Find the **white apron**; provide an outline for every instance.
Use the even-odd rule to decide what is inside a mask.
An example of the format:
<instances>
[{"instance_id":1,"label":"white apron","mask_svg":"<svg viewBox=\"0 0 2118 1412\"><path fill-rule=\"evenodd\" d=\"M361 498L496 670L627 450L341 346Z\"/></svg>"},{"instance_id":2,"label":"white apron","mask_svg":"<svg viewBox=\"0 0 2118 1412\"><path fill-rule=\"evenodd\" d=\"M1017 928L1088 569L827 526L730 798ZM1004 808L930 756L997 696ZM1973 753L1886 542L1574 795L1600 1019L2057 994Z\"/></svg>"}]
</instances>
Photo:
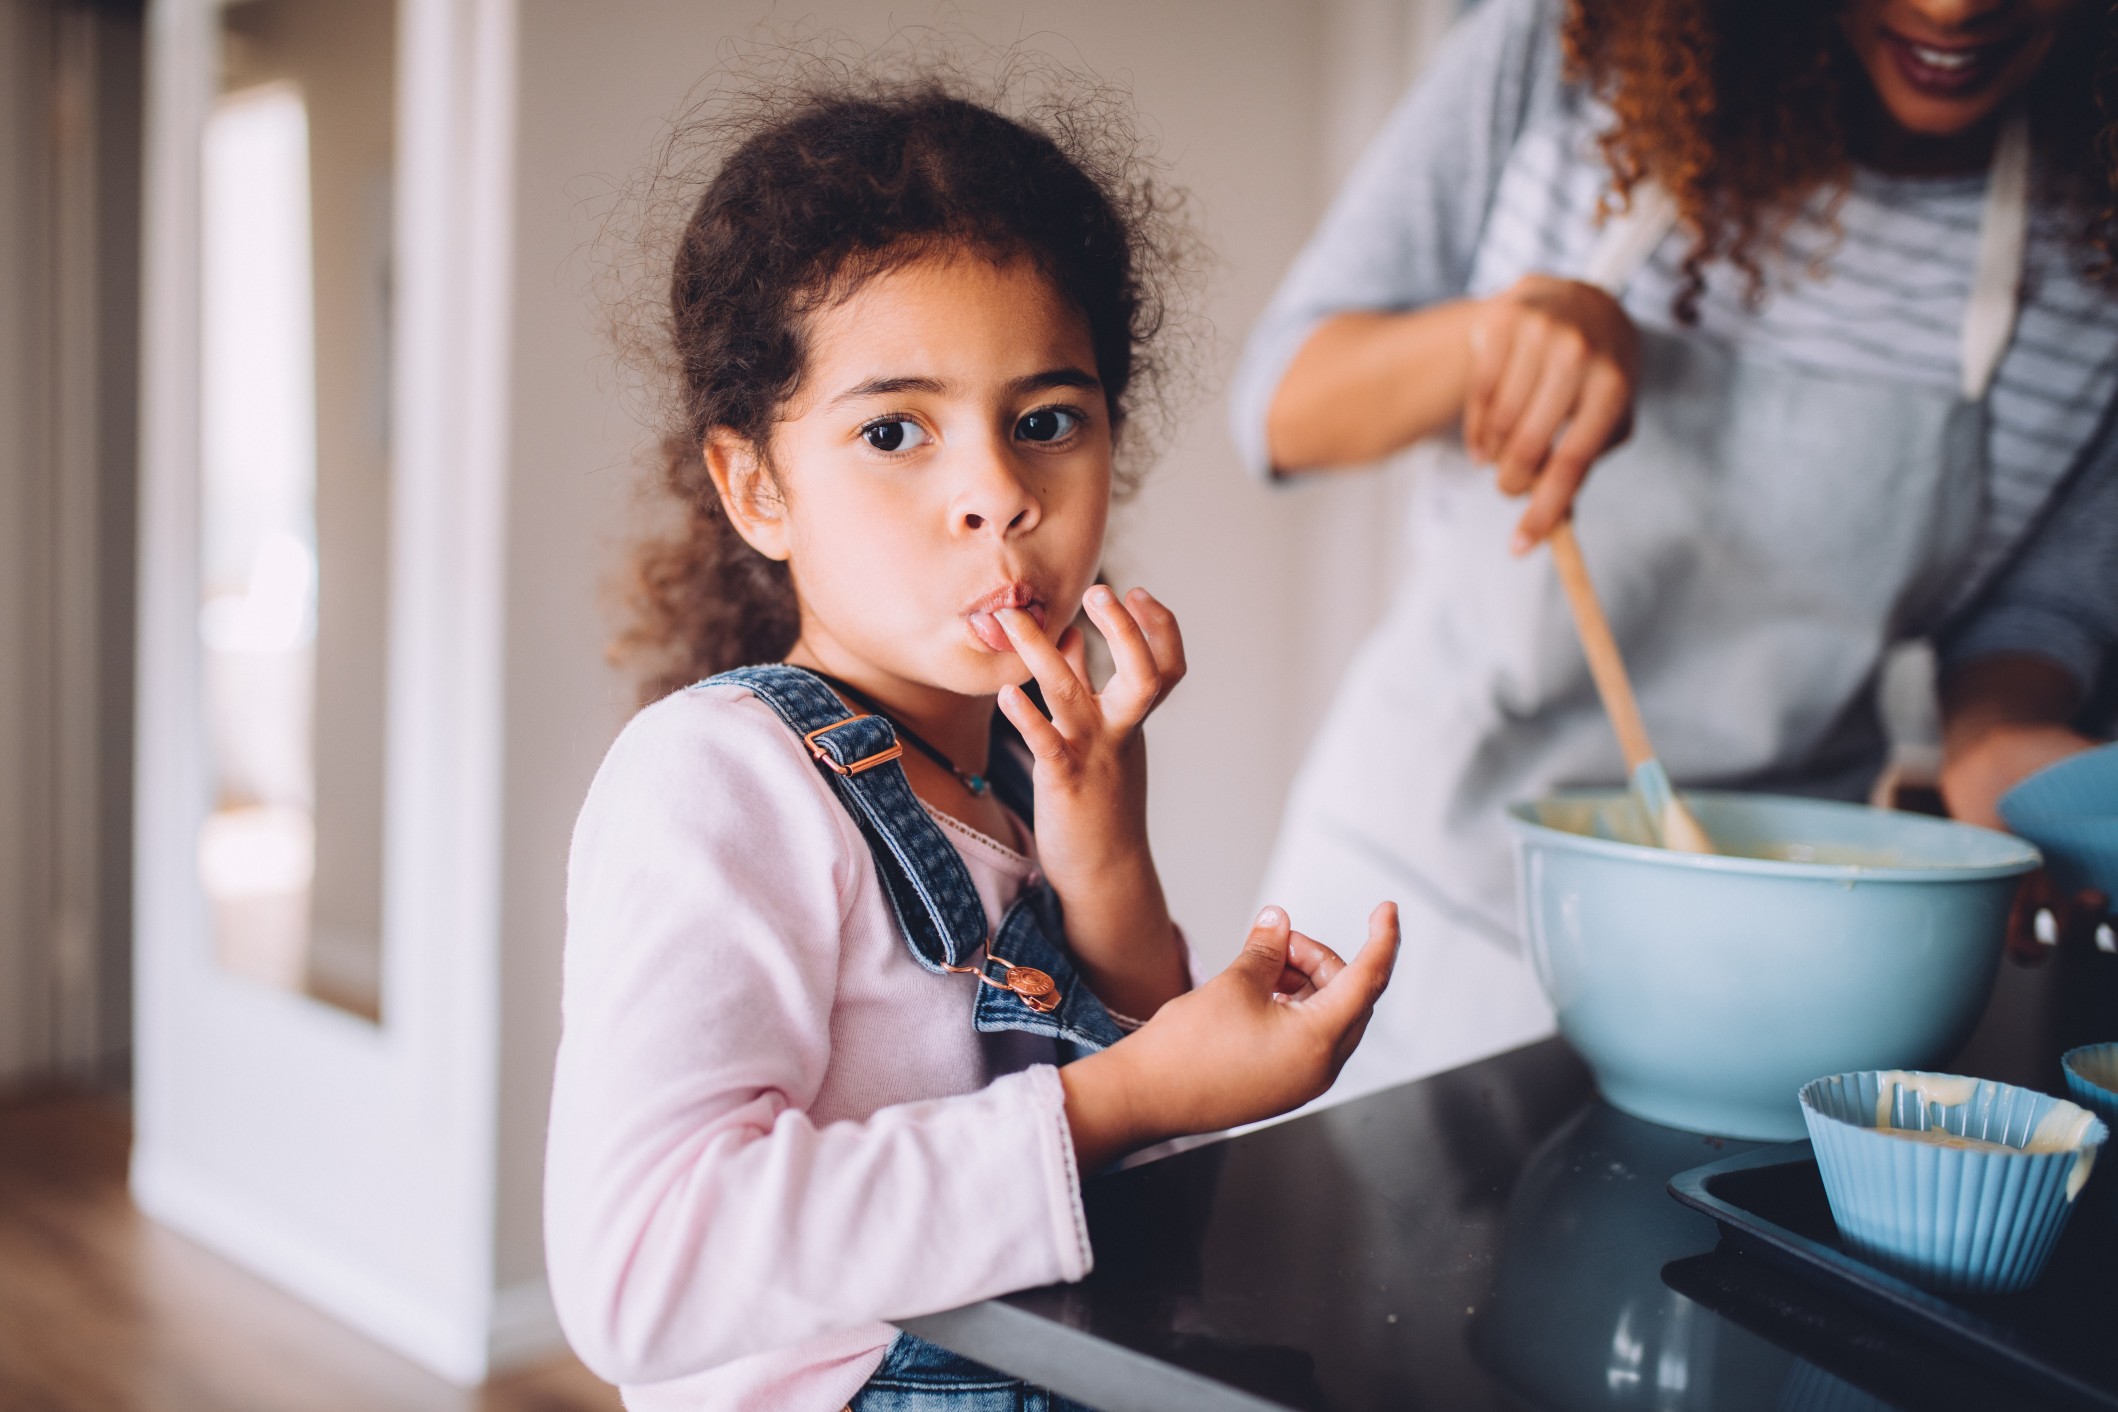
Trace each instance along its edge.
<instances>
[{"instance_id":1,"label":"white apron","mask_svg":"<svg viewBox=\"0 0 2118 1412\"><path fill-rule=\"evenodd\" d=\"M1703 338L1645 330L1632 438L1597 464L1576 507L1577 530L1661 760L1680 784L1862 799L1884 759L1876 680L1888 646L1930 631L1955 600L1979 526L1986 476L1985 393L2013 330L2027 214L2028 132L2016 121L1997 140L1965 323L1960 394L1773 365ZM1287 907L1299 929L1335 944L1357 944L1374 903L1394 898L1403 910L1404 954L1363 1042L1326 1101L1336 1102L1549 1035L1554 1021L1518 942L1512 854L1501 807L1563 786L1620 784L1627 776L1547 552L1515 558L1505 548L1523 503L1503 497L1454 440L1428 444L1415 477L1409 571L1345 679L1293 790L1262 897ZM1668 196L1649 189L1603 231L1580 277L1620 293L1673 226Z\"/></svg>"}]
</instances>

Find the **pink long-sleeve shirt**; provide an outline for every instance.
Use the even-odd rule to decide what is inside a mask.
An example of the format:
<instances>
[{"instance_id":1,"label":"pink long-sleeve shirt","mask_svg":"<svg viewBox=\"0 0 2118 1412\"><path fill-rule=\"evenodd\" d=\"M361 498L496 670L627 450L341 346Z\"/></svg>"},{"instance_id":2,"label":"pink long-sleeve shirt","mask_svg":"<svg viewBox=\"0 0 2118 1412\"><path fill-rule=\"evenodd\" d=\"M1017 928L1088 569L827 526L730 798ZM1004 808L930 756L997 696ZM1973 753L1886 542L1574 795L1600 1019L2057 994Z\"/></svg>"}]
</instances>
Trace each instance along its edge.
<instances>
[{"instance_id":1,"label":"pink long-sleeve shirt","mask_svg":"<svg viewBox=\"0 0 2118 1412\"><path fill-rule=\"evenodd\" d=\"M627 1407L837 1412L873 1373L895 1332L886 1322L1087 1274L1092 1260L1052 1044L1028 1035L981 1036L971 1028L976 978L928 973L910 956L856 825L793 734L768 707L738 687L713 687L676 693L635 716L603 760L576 825L569 871L563 1019L548 1140L546 1226L548 1272L562 1327L589 1368L622 1387ZM991 927L1036 873L1027 829L1009 847L944 820L976 884Z\"/></svg>"}]
</instances>

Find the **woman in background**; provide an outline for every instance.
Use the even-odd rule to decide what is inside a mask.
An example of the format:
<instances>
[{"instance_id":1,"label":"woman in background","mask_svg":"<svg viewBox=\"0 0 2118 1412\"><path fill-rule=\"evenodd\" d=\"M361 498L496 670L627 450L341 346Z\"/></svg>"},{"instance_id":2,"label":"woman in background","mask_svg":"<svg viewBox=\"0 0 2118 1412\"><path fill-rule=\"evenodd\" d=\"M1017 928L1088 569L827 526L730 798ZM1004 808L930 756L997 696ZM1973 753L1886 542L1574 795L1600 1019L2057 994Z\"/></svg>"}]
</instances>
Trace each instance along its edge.
<instances>
[{"instance_id":1,"label":"woman in background","mask_svg":"<svg viewBox=\"0 0 2118 1412\"><path fill-rule=\"evenodd\" d=\"M2096 85L2108 31L2099 7L2062 0L1860 0L1748 6L1689 0L1488 0L1466 19L1365 155L1251 337L1233 395L1235 435L1255 470L1278 478L1373 461L1423 440L1402 583L1346 679L1293 792L1265 890L1329 936L1377 894L1403 900L1404 962L1339 1096L1451 1066L1548 1033L1552 1019L1517 939L1504 803L1626 775L1540 539L1572 512L1662 759L1680 783L1861 799L1884 761L1876 678L1894 644L1929 637L1940 653L1945 726L1944 795L1959 817L1991 823L1998 796L2027 773L2089 744L2074 718L2118 638L2118 308L2107 288L2114 204Z\"/></svg>"}]
</instances>

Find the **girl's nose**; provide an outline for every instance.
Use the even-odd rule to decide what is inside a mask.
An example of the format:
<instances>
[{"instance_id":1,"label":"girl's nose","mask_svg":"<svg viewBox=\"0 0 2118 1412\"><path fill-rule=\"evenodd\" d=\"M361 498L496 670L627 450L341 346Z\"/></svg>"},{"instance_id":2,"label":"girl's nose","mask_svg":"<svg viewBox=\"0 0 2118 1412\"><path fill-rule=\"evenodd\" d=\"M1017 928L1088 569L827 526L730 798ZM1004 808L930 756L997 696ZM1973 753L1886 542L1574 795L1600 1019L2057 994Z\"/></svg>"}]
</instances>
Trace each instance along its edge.
<instances>
[{"instance_id":1,"label":"girl's nose","mask_svg":"<svg viewBox=\"0 0 2118 1412\"><path fill-rule=\"evenodd\" d=\"M1033 529L1042 514L1040 505L1020 474L1006 447L988 445L981 448L967 469L966 481L952 506L952 518L958 531L968 534L996 532L1006 538Z\"/></svg>"}]
</instances>

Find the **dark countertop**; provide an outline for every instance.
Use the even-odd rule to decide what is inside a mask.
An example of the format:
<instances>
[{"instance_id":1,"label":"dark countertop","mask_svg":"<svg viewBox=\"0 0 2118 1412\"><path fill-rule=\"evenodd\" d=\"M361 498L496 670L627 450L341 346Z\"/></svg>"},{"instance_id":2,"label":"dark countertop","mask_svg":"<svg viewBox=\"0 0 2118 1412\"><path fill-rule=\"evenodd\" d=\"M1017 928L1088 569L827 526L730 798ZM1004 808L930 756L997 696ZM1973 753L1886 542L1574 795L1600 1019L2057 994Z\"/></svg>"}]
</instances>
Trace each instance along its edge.
<instances>
[{"instance_id":1,"label":"dark countertop","mask_svg":"<svg viewBox=\"0 0 2118 1412\"><path fill-rule=\"evenodd\" d=\"M918 1335L1111 1412L1286 1408L1357 1412L1385 1409L1591 1408L1748 1409L2014 1408L2035 1405L2024 1393L1796 1277L1718 1247L1717 1226L1666 1194L1669 1176L1755 1146L1657 1127L1596 1101L1586 1069L1563 1041L1553 1040L1089 1182L1085 1197L1097 1267L1084 1283L1034 1290L904 1324ZM2047 1022L2063 977L2007 974L1963 1068L2019 1082L2057 1053Z\"/></svg>"}]
</instances>

